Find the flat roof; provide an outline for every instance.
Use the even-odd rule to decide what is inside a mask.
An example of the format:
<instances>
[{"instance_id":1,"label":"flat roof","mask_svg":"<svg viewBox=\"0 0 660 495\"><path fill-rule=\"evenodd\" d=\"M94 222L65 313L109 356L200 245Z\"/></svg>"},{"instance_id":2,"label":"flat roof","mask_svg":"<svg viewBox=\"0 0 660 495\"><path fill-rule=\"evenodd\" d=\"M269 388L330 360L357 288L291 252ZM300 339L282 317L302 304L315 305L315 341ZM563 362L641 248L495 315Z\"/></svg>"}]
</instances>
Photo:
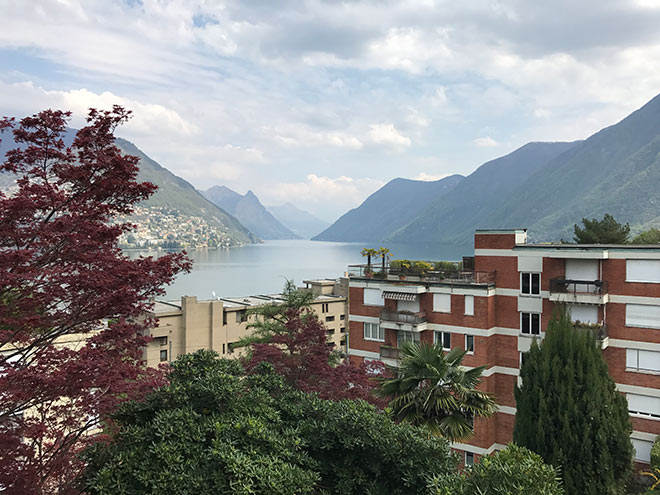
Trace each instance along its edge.
<instances>
[{"instance_id":1,"label":"flat roof","mask_svg":"<svg viewBox=\"0 0 660 495\"><path fill-rule=\"evenodd\" d=\"M649 244L645 245L639 244L577 244L555 243L537 243L535 244L524 244L516 245L514 249L523 249L527 248L538 249L557 249L580 250L650 250L660 250L660 244Z\"/></svg>"},{"instance_id":2,"label":"flat roof","mask_svg":"<svg viewBox=\"0 0 660 495\"><path fill-rule=\"evenodd\" d=\"M509 229L476 229L474 233L485 234L492 234L513 233L523 233L527 232L527 228L511 228Z\"/></svg>"}]
</instances>

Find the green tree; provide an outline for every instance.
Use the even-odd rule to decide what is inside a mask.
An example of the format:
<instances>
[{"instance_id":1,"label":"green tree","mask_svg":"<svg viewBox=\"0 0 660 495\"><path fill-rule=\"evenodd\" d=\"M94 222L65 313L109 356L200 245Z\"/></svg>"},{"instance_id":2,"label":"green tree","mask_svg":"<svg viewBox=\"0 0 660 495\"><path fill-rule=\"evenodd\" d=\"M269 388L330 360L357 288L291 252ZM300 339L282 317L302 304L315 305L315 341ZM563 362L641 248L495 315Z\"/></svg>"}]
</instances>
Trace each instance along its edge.
<instances>
[{"instance_id":1,"label":"green tree","mask_svg":"<svg viewBox=\"0 0 660 495\"><path fill-rule=\"evenodd\" d=\"M660 229L654 228L649 229L649 230L642 232L632 239L631 244L660 244Z\"/></svg>"},{"instance_id":2,"label":"green tree","mask_svg":"<svg viewBox=\"0 0 660 495\"><path fill-rule=\"evenodd\" d=\"M504 450L498 452L491 456L482 457L480 462L471 468L460 474L440 476L431 476L429 484L429 491L433 495L563 495L564 491L561 486L558 470L552 466L545 464L539 455L525 448L510 443Z\"/></svg>"},{"instance_id":3,"label":"green tree","mask_svg":"<svg viewBox=\"0 0 660 495\"><path fill-rule=\"evenodd\" d=\"M392 256L392 254L389 249L384 247L380 247L376 254L381 257L382 265L382 273L385 274L386 264L387 260Z\"/></svg>"},{"instance_id":4,"label":"green tree","mask_svg":"<svg viewBox=\"0 0 660 495\"><path fill-rule=\"evenodd\" d=\"M455 467L446 440L432 437L410 425L396 424L385 414L363 401L328 401L291 388L265 363L258 372L246 376L238 360L220 360L212 351L200 351L174 361L169 385L153 393L143 401L125 404L114 417L113 434L109 442L96 445L87 452L88 469L81 483L86 494L192 494L221 493L244 494L399 494L422 493L426 488L428 473L447 474Z\"/></svg>"},{"instance_id":5,"label":"green tree","mask_svg":"<svg viewBox=\"0 0 660 495\"><path fill-rule=\"evenodd\" d=\"M486 393L476 389L480 381L484 366L468 369L461 366L466 351L456 348L445 354L440 344L405 342L401 348L401 361L394 378L381 378L381 388L376 392L383 397L390 398L389 407L394 418L427 427L434 433L454 441L465 440L473 434L472 425L473 417L488 417L496 411L496 406L492 398Z\"/></svg>"},{"instance_id":6,"label":"green tree","mask_svg":"<svg viewBox=\"0 0 660 495\"><path fill-rule=\"evenodd\" d=\"M623 225L616 221L613 216L609 214L605 214L602 220L582 218L582 228L575 224L574 227L574 241L579 244L625 244L629 242L630 228L628 223Z\"/></svg>"},{"instance_id":7,"label":"green tree","mask_svg":"<svg viewBox=\"0 0 660 495\"><path fill-rule=\"evenodd\" d=\"M610 376L595 336L592 332L575 330L567 310L563 307L549 324L544 340L540 346L534 341L529 352L525 355L520 372L522 386L515 388L517 410L513 441L540 454L545 462L560 468L565 489L568 494L596 495L622 493L632 465L632 446L629 436L632 430L626 399L616 391L614 382Z\"/></svg>"},{"instance_id":8,"label":"green tree","mask_svg":"<svg viewBox=\"0 0 660 495\"><path fill-rule=\"evenodd\" d=\"M361 250L361 254L363 257L367 257L367 266L369 270L371 270L372 262L371 264L372 257L378 256L379 253L378 250L371 248L364 248Z\"/></svg>"}]
</instances>

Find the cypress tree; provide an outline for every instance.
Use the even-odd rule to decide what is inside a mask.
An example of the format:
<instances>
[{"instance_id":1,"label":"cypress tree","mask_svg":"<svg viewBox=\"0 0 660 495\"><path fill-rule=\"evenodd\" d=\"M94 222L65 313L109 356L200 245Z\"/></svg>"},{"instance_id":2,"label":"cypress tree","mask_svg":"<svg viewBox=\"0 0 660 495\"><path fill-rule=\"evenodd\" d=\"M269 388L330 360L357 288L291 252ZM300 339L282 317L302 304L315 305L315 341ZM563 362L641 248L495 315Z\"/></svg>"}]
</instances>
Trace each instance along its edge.
<instances>
[{"instance_id":1,"label":"cypress tree","mask_svg":"<svg viewBox=\"0 0 660 495\"><path fill-rule=\"evenodd\" d=\"M545 337L540 346L534 341L529 352L524 357L520 372L523 384L515 390L517 405L514 439L516 443L538 453L548 463L560 468L565 490L568 495L576 494L595 495L624 493L625 483L631 471L633 450L629 436L632 430L626 399L616 391L614 382L610 376L595 335L589 331L575 329L567 311L563 307L549 324Z\"/></svg>"}]
</instances>

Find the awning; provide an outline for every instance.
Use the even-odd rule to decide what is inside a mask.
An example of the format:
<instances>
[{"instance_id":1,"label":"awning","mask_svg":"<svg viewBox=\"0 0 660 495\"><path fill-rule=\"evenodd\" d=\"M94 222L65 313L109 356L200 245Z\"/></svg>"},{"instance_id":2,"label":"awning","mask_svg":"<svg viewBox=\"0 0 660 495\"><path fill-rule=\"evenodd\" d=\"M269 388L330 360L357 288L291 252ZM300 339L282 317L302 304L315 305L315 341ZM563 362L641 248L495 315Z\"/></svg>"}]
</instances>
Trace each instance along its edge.
<instances>
[{"instance_id":1,"label":"awning","mask_svg":"<svg viewBox=\"0 0 660 495\"><path fill-rule=\"evenodd\" d=\"M382 295L384 299L389 299L403 301L415 301L417 294L411 293L394 292L384 291Z\"/></svg>"}]
</instances>

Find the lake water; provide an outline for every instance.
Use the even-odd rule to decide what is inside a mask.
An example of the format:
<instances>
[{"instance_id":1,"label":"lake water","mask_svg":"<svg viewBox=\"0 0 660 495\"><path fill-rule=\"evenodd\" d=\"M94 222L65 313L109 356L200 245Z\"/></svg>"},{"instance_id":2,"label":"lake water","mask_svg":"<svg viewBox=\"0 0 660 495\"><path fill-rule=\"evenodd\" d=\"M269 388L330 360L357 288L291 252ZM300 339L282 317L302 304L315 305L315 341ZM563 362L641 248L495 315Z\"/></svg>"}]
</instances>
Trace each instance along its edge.
<instances>
[{"instance_id":1,"label":"lake water","mask_svg":"<svg viewBox=\"0 0 660 495\"><path fill-rule=\"evenodd\" d=\"M379 247L360 243L342 243L301 240L283 240L279 241L267 241L261 244L229 249L195 250L187 253L194 263L192 273L179 275L173 284L167 288L167 300L179 299L183 295L197 296L200 300L212 298L214 292L217 297L228 297L281 292L286 279L292 279L300 286L305 279L340 277L347 271L347 265L366 263L360 252L363 247ZM472 246L460 246L416 243L412 244L386 244L393 254L393 258L460 261L463 256L473 255ZM159 256L163 252L131 251L128 256L151 255ZM379 259L371 261L376 265Z\"/></svg>"}]
</instances>

